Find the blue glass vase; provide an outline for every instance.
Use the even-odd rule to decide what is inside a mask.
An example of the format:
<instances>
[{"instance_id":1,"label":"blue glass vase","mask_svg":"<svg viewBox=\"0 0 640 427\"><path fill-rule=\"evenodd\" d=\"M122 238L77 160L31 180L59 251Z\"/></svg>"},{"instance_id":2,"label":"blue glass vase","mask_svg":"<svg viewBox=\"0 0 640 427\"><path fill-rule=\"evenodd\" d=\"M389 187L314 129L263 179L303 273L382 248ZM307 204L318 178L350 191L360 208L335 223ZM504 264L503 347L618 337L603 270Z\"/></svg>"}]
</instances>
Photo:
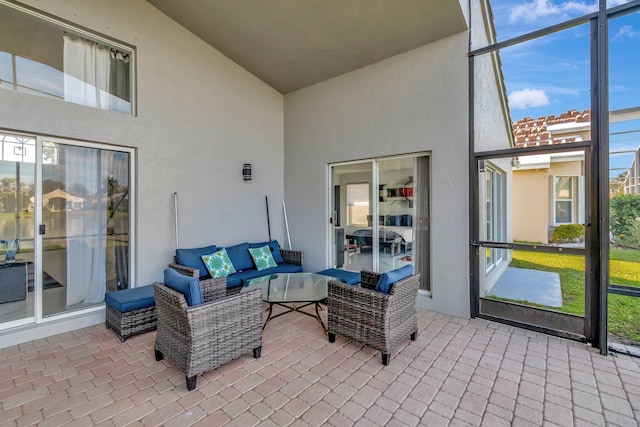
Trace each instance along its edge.
<instances>
[{"instance_id":1,"label":"blue glass vase","mask_svg":"<svg viewBox=\"0 0 640 427\"><path fill-rule=\"evenodd\" d=\"M19 239L14 239L10 240L0 240L2 246L5 253L5 258L4 263L14 263L16 260L16 254L19 249Z\"/></svg>"}]
</instances>

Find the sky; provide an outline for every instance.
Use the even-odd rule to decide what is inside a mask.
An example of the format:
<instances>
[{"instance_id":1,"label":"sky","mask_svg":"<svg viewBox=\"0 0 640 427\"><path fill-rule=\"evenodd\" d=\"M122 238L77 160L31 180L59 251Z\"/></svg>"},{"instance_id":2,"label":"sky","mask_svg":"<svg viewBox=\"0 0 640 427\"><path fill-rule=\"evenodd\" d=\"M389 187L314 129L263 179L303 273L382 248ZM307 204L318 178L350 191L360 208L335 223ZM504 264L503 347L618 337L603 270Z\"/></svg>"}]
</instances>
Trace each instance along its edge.
<instances>
[{"instance_id":1,"label":"sky","mask_svg":"<svg viewBox=\"0 0 640 427\"><path fill-rule=\"evenodd\" d=\"M500 52L511 117L515 121L528 116L535 118L552 114L557 115L571 109L584 110L590 108L590 49L589 45L590 29L587 23L504 49ZM640 11L609 20L609 107L611 111L640 106ZM498 41L503 41L597 11L598 0L491 0ZM610 152L636 150L640 145L640 131L640 119L632 122L612 123L610 127ZM611 155L611 176L617 175L632 164L633 154ZM612 7L627 3L631 0L608 0L607 6Z\"/></svg>"}]
</instances>

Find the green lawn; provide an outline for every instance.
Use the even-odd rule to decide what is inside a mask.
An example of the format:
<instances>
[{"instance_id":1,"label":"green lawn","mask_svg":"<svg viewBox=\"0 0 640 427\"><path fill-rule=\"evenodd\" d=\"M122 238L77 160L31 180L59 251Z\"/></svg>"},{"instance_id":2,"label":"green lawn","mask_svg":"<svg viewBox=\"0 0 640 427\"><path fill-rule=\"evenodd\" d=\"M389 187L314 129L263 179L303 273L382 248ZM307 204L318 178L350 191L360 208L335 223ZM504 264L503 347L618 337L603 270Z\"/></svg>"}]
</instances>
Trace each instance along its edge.
<instances>
[{"instance_id":1,"label":"green lawn","mask_svg":"<svg viewBox=\"0 0 640 427\"><path fill-rule=\"evenodd\" d=\"M556 310L572 314L584 315L584 257L580 256L521 251L514 251L511 267L533 269L543 271L557 272L560 276L563 302L563 307ZM621 295L609 294L608 299L608 328L610 334L624 341L640 342L640 299ZM640 287L640 251L617 249L612 248L610 256L610 269L611 283Z\"/></svg>"}]
</instances>

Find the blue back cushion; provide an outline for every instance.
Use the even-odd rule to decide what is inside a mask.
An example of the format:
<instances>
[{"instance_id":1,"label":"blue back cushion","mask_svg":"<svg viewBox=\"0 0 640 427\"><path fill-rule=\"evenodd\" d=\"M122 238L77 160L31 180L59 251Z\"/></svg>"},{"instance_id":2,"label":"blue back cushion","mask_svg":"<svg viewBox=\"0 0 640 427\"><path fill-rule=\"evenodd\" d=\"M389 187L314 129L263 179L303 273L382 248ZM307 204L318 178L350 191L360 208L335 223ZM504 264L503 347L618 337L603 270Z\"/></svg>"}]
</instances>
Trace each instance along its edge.
<instances>
[{"instance_id":1,"label":"blue back cushion","mask_svg":"<svg viewBox=\"0 0 640 427\"><path fill-rule=\"evenodd\" d=\"M397 282L402 280L412 275L414 270L413 265L409 264L402 267L398 269L387 272L382 275L375 289L377 291L389 294L392 285Z\"/></svg>"},{"instance_id":2,"label":"blue back cushion","mask_svg":"<svg viewBox=\"0 0 640 427\"><path fill-rule=\"evenodd\" d=\"M176 249L176 262L181 265L187 266L199 270L201 278L208 276L209 273L201 258L204 255L209 255L217 251L216 245L212 245L207 247L187 249Z\"/></svg>"},{"instance_id":3,"label":"blue back cushion","mask_svg":"<svg viewBox=\"0 0 640 427\"><path fill-rule=\"evenodd\" d=\"M271 251L274 261L278 264L285 262L281 255L279 245L277 240L273 240L269 242L254 243L250 243L249 246L251 248L258 248L267 245L270 247Z\"/></svg>"},{"instance_id":4,"label":"blue back cushion","mask_svg":"<svg viewBox=\"0 0 640 427\"><path fill-rule=\"evenodd\" d=\"M170 268L164 269L164 284L175 291L182 293L185 297L186 301L189 306L195 306L203 303L203 298L202 291L199 284L199 279L192 277L183 275Z\"/></svg>"},{"instance_id":5,"label":"blue back cushion","mask_svg":"<svg viewBox=\"0 0 640 427\"><path fill-rule=\"evenodd\" d=\"M227 253L234 267L238 271L254 268L254 264L250 254L248 250L250 245L247 243L242 243L237 245L226 248Z\"/></svg>"}]
</instances>

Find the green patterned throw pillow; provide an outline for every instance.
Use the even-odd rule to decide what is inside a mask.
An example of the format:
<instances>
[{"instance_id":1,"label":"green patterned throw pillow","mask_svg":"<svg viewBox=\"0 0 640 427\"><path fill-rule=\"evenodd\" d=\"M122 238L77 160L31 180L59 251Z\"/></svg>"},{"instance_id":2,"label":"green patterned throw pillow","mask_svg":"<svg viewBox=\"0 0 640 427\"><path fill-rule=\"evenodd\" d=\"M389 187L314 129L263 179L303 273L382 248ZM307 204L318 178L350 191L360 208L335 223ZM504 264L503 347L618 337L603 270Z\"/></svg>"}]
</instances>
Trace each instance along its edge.
<instances>
[{"instance_id":1,"label":"green patterned throw pillow","mask_svg":"<svg viewBox=\"0 0 640 427\"><path fill-rule=\"evenodd\" d=\"M231 274L236 273L236 271L225 249L224 248L220 250L213 253L213 254L201 256L204 263L212 278L216 278L225 277Z\"/></svg>"},{"instance_id":2,"label":"green patterned throw pillow","mask_svg":"<svg viewBox=\"0 0 640 427\"><path fill-rule=\"evenodd\" d=\"M250 248L248 249L255 264L258 271L259 271L275 267L278 267L271 253L270 246L266 245L258 248Z\"/></svg>"}]
</instances>

